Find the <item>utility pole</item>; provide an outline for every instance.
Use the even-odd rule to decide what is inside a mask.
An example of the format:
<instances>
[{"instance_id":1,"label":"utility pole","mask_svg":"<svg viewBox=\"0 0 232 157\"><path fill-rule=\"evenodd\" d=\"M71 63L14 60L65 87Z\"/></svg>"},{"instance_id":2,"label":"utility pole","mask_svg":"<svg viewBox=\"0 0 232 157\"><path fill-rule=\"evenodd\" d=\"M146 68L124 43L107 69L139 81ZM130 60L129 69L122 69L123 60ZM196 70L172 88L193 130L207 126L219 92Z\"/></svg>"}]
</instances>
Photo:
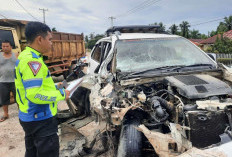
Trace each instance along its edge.
<instances>
[{"instance_id":1,"label":"utility pole","mask_svg":"<svg viewBox=\"0 0 232 157\"><path fill-rule=\"evenodd\" d=\"M108 18L111 19L111 27L113 27L113 20L117 18L114 17L112 16Z\"/></svg>"},{"instance_id":2,"label":"utility pole","mask_svg":"<svg viewBox=\"0 0 232 157\"><path fill-rule=\"evenodd\" d=\"M41 9L40 8L38 9L43 11L43 20L45 24L45 11L48 11L48 9L43 9L45 8Z\"/></svg>"}]
</instances>

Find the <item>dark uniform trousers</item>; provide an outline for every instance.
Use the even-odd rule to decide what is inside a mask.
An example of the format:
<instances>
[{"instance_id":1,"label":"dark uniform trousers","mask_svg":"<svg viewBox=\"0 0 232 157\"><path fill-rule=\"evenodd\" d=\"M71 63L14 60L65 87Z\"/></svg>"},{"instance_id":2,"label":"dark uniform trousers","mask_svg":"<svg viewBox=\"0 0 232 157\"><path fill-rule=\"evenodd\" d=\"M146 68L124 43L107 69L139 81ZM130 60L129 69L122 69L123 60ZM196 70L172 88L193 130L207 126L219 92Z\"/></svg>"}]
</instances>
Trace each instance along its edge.
<instances>
[{"instance_id":1,"label":"dark uniform trousers","mask_svg":"<svg viewBox=\"0 0 232 157\"><path fill-rule=\"evenodd\" d=\"M59 138L57 134L58 128L57 121L58 120L54 117L40 121L26 122L24 122L20 121L20 123L23 128L25 132L25 144L26 150L25 157L59 157Z\"/></svg>"}]
</instances>

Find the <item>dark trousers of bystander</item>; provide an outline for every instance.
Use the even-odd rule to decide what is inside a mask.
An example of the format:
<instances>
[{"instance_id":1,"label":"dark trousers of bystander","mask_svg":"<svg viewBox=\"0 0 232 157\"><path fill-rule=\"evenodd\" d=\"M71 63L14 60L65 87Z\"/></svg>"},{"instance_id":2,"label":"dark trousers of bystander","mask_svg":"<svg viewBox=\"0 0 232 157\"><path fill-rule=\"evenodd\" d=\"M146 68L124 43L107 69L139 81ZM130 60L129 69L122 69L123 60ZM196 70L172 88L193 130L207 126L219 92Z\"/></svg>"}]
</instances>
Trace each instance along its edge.
<instances>
[{"instance_id":1,"label":"dark trousers of bystander","mask_svg":"<svg viewBox=\"0 0 232 157\"><path fill-rule=\"evenodd\" d=\"M24 130L25 134L25 144L26 150L25 157L59 157L59 138L57 134L58 128L57 121L55 117L51 117L53 118L45 119L47 120L28 122L24 122L20 121L20 123Z\"/></svg>"},{"instance_id":2,"label":"dark trousers of bystander","mask_svg":"<svg viewBox=\"0 0 232 157\"><path fill-rule=\"evenodd\" d=\"M9 105L10 103L10 92L12 92L14 96L14 99L16 95L15 86L14 82L0 82L0 106L5 105Z\"/></svg>"}]
</instances>

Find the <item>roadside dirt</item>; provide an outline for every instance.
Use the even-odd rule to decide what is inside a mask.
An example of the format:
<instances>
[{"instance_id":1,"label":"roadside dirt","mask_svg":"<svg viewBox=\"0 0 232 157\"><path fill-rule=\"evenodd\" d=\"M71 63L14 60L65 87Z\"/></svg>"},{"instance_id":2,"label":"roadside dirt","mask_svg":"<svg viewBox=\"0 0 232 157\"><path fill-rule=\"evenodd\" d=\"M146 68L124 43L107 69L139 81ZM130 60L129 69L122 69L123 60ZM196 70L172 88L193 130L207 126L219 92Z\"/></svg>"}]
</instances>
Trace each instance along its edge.
<instances>
[{"instance_id":1,"label":"roadside dirt","mask_svg":"<svg viewBox=\"0 0 232 157\"><path fill-rule=\"evenodd\" d=\"M24 157L25 151L24 136L24 132L19 122L18 115L18 108L16 103L12 103L14 104L9 105L9 114L10 118L3 122L0 122L0 157ZM93 151L91 154L87 155L87 157L91 157L95 156L101 146L102 148L101 142L97 142L93 149ZM63 101L58 104L58 109L63 110L68 108L65 102ZM63 76L59 76L61 77L53 77L54 82L60 82L63 80ZM111 156L109 150L108 152L101 155L101 157L107 157ZM0 118L3 114L3 110L1 106L0 109ZM85 130L90 130L87 125ZM84 70L85 74L87 70L87 68L86 67ZM89 56L89 53L86 54Z\"/></svg>"},{"instance_id":2,"label":"roadside dirt","mask_svg":"<svg viewBox=\"0 0 232 157\"><path fill-rule=\"evenodd\" d=\"M19 122L18 115L18 108L16 103L9 105L9 114L10 118L3 122L0 122L0 157L23 157L25 152L24 139L24 132ZM3 111L1 106L0 111L0 116L4 115L3 114Z\"/></svg>"},{"instance_id":3,"label":"roadside dirt","mask_svg":"<svg viewBox=\"0 0 232 157\"><path fill-rule=\"evenodd\" d=\"M24 132L19 122L18 115L18 108L16 103L9 105L9 114L10 118L5 121L0 123L0 157L24 157L25 150L24 137ZM98 151L102 149L102 145L101 142L97 142L94 147L92 152L89 154L84 156L88 157L92 157L95 156ZM58 106L59 109L67 109L65 102L60 102ZM101 155L99 156L102 157L107 157L111 156L109 150L108 152ZM86 126L84 129L88 132L88 130L92 130L89 128L93 127L91 124L90 126ZM4 115L3 114L2 107L0 107L0 116Z\"/></svg>"}]
</instances>

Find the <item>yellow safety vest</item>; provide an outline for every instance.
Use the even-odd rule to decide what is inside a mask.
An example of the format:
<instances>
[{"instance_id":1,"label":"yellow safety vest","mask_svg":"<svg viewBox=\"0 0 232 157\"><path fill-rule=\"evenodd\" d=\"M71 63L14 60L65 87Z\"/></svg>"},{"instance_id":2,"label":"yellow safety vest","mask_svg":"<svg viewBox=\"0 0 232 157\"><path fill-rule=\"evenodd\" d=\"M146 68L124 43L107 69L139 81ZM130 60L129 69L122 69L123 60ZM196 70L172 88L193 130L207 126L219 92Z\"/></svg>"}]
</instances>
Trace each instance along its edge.
<instances>
[{"instance_id":1,"label":"yellow safety vest","mask_svg":"<svg viewBox=\"0 0 232 157\"><path fill-rule=\"evenodd\" d=\"M44 120L56 115L57 111L57 102L65 99L65 93L64 89L57 89L52 78L48 69L43 60L43 58L39 52L29 47L25 47L27 48L22 52L20 54L17 61L16 60L15 73L16 99L16 100L19 105L19 119L24 122L37 121Z\"/></svg>"}]
</instances>

